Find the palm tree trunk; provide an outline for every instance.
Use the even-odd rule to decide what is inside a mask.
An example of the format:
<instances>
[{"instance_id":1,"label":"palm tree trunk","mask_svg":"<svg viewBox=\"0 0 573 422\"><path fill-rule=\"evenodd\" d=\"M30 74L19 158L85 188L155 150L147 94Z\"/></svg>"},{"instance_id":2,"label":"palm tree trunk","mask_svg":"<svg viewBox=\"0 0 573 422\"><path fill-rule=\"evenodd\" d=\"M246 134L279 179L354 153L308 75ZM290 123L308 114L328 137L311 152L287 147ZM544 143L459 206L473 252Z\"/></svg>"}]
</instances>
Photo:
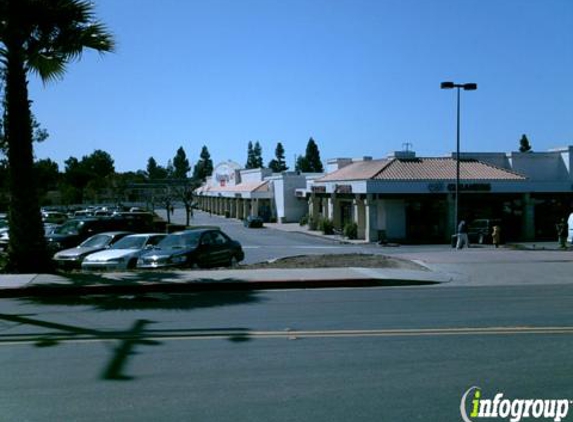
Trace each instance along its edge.
<instances>
[{"instance_id":1,"label":"palm tree trunk","mask_svg":"<svg viewBox=\"0 0 573 422\"><path fill-rule=\"evenodd\" d=\"M17 43L7 45L8 57L6 81L8 121L6 127L6 134L8 141L10 204L9 216L10 222L10 237L8 270L12 272L25 273L37 273L49 271L51 267L47 251L40 211L34 174L32 138L31 115L28 98L28 89L22 47Z\"/></svg>"}]
</instances>

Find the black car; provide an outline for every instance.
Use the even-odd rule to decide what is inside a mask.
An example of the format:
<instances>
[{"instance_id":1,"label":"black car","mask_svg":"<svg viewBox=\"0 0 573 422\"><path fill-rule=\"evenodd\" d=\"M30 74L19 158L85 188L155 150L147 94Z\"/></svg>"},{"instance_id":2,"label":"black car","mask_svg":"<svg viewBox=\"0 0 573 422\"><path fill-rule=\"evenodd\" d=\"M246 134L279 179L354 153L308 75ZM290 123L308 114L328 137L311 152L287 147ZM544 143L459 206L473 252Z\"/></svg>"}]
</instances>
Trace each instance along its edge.
<instances>
[{"instance_id":1,"label":"black car","mask_svg":"<svg viewBox=\"0 0 573 422\"><path fill-rule=\"evenodd\" d=\"M63 249L73 248L91 236L99 233L111 231L128 231L137 233L148 232L153 227L152 214L148 213L137 213L137 215L116 215L109 217L90 217L74 218L67 221L58 227L46 237L49 250L54 253Z\"/></svg>"},{"instance_id":2,"label":"black car","mask_svg":"<svg viewBox=\"0 0 573 422\"><path fill-rule=\"evenodd\" d=\"M159 243L155 249L141 256L137 263L137 268L148 269L170 267L201 267L234 266L244 259L244 253L240 244L218 229L205 229L201 228L170 234Z\"/></svg>"},{"instance_id":3,"label":"black car","mask_svg":"<svg viewBox=\"0 0 573 422\"><path fill-rule=\"evenodd\" d=\"M248 216L244 221L244 226L248 228L262 228L263 226L263 220L261 217L257 216Z\"/></svg>"}]
</instances>

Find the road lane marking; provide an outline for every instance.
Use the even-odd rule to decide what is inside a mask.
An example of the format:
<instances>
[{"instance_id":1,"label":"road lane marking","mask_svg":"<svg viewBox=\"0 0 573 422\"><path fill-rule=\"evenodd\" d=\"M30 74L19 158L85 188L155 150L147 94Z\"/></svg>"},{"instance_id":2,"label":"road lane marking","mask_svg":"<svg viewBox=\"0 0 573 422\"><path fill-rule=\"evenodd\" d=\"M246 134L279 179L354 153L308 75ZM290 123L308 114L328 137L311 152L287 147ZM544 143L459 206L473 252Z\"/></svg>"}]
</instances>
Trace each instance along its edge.
<instances>
[{"instance_id":1,"label":"road lane marking","mask_svg":"<svg viewBox=\"0 0 573 422\"><path fill-rule=\"evenodd\" d=\"M135 337L119 332L102 333L98 336L84 335L69 335L58 333L35 333L16 335L6 335L0 336L0 346L25 345L49 345L61 343L84 343L107 342L119 340L128 340L171 341L196 340L236 339L240 340L257 339L269 339L340 338L381 337L422 337L455 336L508 335L573 335L573 326L555 327L524 327L479 327L447 328L351 330L282 330L268 331L232 330L151 330L143 331L141 336Z\"/></svg>"}]
</instances>

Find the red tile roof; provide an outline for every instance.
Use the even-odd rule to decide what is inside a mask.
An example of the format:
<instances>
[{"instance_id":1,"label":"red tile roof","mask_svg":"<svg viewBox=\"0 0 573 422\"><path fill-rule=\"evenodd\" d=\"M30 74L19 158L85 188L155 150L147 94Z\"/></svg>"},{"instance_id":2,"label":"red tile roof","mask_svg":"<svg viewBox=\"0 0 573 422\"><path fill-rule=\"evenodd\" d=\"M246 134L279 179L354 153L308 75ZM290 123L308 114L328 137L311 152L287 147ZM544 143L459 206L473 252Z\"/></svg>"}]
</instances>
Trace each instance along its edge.
<instances>
[{"instance_id":1,"label":"red tile roof","mask_svg":"<svg viewBox=\"0 0 573 422\"><path fill-rule=\"evenodd\" d=\"M379 173L391 162L391 160L383 159L371 160L354 162L334 172L328 174L314 181L318 182L327 181L352 180L366 180L374 178Z\"/></svg>"},{"instance_id":2,"label":"red tile roof","mask_svg":"<svg viewBox=\"0 0 573 422\"><path fill-rule=\"evenodd\" d=\"M256 182L248 182L230 186L203 186L197 189L197 194L216 193L239 193L262 192L267 192L271 190L267 181L260 181Z\"/></svg>"},{"instance_id":3,"label":"red tile roof","mask_svg":"<svg viewBox=\"0 0 573 422\"><path fill-rule=\"evenodd\" d=\"M377 160L358 162L353 163L322 178L316 182L336 181L367 180L407 181L442 180L454 180L456 176L456 159L448 157L442 158L421 158ZM519 181L526 180L526 177L515 172L472 159L460 159L460 180L488 180Z\"/></svg>"}]
</instances>

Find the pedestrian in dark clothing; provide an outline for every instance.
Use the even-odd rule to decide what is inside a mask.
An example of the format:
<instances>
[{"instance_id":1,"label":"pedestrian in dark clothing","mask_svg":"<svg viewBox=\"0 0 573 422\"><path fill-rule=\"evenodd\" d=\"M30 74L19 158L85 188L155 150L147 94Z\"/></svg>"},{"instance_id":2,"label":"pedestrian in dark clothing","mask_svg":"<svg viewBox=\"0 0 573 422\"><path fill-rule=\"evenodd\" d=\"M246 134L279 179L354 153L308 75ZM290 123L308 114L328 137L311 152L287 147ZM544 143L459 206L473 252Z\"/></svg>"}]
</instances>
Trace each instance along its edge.
<instances>
[{"instance_id":1,"label":"pedestrian in dark clothing","mask_svg":"<svg viewBox=\"0 0 573 422\"><path fill-rule=\"evenodd\" d=\"M559 247L564 249L567 248L566 241L567 243L568 229L568 225L565 219L566 218L562 218L560 222L556 225L557 236L558 236Z\"/></svg>"}]
</instances>

